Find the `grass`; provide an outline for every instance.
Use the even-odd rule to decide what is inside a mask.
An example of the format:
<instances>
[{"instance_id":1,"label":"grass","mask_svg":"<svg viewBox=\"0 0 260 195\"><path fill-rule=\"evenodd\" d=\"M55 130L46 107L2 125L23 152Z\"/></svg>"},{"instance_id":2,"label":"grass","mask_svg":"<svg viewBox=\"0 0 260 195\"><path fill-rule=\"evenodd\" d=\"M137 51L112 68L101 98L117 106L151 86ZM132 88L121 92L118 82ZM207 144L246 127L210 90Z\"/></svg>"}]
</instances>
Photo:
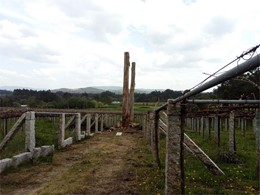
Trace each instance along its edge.
<instances>
[{"instance_id":1,"label":"grass","mask_svg":"<svg viewBox=\"0 0 260 195\"><path fill-rule=\"evenodd\" d=\"M213 138L203 137L193 132L186 132L220 168L224 171L225 175L219 176L214 175L207 170L204 165L200 162L192 155L186 152L185 155L185 165L186 193L189 194L250 194L254 193L259 186L259 182L256 177L256 148L254 135L252 129L248 129L244 136L240 129L236 129L237 154L231 155L228 151L228 131L221 131L221 139L220 148L216 145Z\"/></svg>"},{"instance_id":2,"label":"grass","mask_svg":"<svg viewBox=\"0 0 260 195\"><path fill-rule=\"evenodd\" d=\"M193 155L189 152L185 150L184 158L185 168L185 194L259 194L258 188L259 190L260 181L257 180L256 175L256 142L252 128L250 126L244 135L240 129L236 129L236 134L237 152L235 155L231 155L228 151L229 148L228 143L228 131L221 131L221 140L220 147L218 147L213 138L208 138L210 137L200 135L196 132L188 131L186 132L195 142L223 171L226 175L214 175ZM155 169L146 175L147 179L143 187L151 193L147 194L154 194L157 192L164 195L164 173L165 169L164 165L165 159L165 137L161 135L160 144L160 157L162 164L161 169ZM148 159L153 158L148 155Z\"/></svg>"}]
</instances>

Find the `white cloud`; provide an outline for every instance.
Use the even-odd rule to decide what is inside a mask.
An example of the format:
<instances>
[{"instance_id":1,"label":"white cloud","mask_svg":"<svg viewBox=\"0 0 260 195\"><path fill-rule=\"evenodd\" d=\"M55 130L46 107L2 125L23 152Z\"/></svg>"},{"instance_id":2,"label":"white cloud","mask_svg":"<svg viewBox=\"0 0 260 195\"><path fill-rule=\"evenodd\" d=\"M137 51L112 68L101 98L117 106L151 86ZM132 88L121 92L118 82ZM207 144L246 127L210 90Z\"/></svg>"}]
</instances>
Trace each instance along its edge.
<instances>
[{"instance_id":1,"label":"white cloud","mask_svg":"<svg viewBox=\"0 0 260 195\"><path fill-rule=\"evenodd\" d=\"M260 26L256 21L260 21L259 6L258 0L239 1L231 0L181 0L177 1L167 0L129 0L123 1L113 0L109 1L99 0L36 0L32 1L18 0L0 0L0 86L7 85L21 85L37 88L51 88L68 87L72 88L103 85L122 85L123 69L123 58L125 50L130 52L130 60L136 62L136 88L158 88L180 90L190 88L207 77L203 72L212 73L250 47L260 43Z\"/></svg>"}]
</instances>

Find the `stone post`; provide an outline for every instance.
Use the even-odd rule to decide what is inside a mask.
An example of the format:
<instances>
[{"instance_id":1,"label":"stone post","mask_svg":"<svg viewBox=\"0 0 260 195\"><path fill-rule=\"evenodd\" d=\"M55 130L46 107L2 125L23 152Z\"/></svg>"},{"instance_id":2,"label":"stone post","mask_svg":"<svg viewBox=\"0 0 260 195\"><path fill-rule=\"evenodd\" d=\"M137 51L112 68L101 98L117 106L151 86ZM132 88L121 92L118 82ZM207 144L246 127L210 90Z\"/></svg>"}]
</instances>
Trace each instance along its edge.
<instances>
[{"instance_id":1,"label":"stone post","mask_svg":"<svg viewBox=\"0 0 260 195\"><path fill-rule=\"evenodd\" d=\"M86 134L89 136L91 133L91 114L87 114L86 123Z\"/></svg>"},{"instance_id":2,"label":"stone post","mask_svg":"<svg viewBox=\"0 0 260 195\"><path fill-rule=\"evenodd\" d=\"M103 131L104 129L104 114L101 114L101 121L100 130Z\"/></svg>"},{"instance_id":3,"label":"stone post","mask_svg":"<svg viewBox=\"0 0 260 195\"><path fill-rule=\"evenodd\" d=\"M159 117L158 113L154 112L152 113L151 114L151 122L150 120L151 126L151 149L154 161L154 165L158 167L160 167L159 149L159 141L158 127Z\"/></svg>"},{"instance_id":4,"label":"stone post","mask_svg":"<svg viewBox=\"0 0 260 195\"><path fill-rule=\"evenodd\" d=\"M181 107L180 103L174 104L173 104L171 100L168 100L167 112L168 120L168 126L166 140L166 146L165 177L165 194L167 195L178 194L185 194L184 191L184 182L183 159L183 139L184 133L182 129L181 118Z\"/></svg>"},{"instance_id":5,"label":"stone post","mask_svg":"<svg viewBox=\"0 0 260 195\"><path fill-rule=\"evenodd\" d=\"M77 141L80 141L81 139L81 114L80 113L76 113L75 123L76 135Z\"/></svg>"},{"instance_id":6,"label":"stone post","mask_svg":"<svg viewBox=\"0 0 260 195\"><path fill-rule=\"evenodd\" d=\"M146 115L143 115L142 124L142 130L145 136L146 134Z\"/></svg>"},{"instance_id":7,"label":"stone post","mask_svg":"<svg viewBox=\"0 0 260 195\"><path fill-rule=\"evenodd\" d=\"M256 165L256 176L258 181L260 181L260 110L259 108L256 112L255 121L256 122L255 127L256 143L256 162L257 160ZM260 190L260 183L258 183L258 190Z\"/></svg>"},{"instance_id":8,"label":"stone post","mask_svg":"<svg viewBox=\"0 0 260 195\"><path fill-rule=\"evenodd\" d=\"M220 145L220 120L219 116L216 115L214 119L214 136L215 144L216 142L219 147Z\"/></svg>"},{"instance_id":9,"label":"stone post","mask_svg":"<svg viewBox=\"0 0 260 195\"><path fill-rule=\"evenodd\" d=\"M98 125L99 119L98 121L99 117L98 113L96 113L95 116L95 132L97 133L98 132L99 124Z\"/></svg>"},{"instance_id":10,"label":"stone post","mask_svg":"<svg viewBox=\"0 0 260 195\"><path fill-rule=\"evenodd\" d=\"M36 144L35 139L35 112L28 112L26 113L25 124L25 136L26 134L25 143L25 148L27 152L33 152L33 148L34 149Z\"/></svg>"},{"instance_id":11,"label":"stone post","mask_svg":"<svg viewBox=\"0 0 260 195\"><path fill-rule=\"evenodd\" d=\"M231 154L235 154L236 153L236 149L235 134L235 121L234 123L235 119L235 115L234 111L232 111L230 112L229 121L229 151Z\"/></svg>"},{"instance_id":12,"label":"stone post","mask_svg":"<svg viewBox=\"0 0 260 195\"><path fill-rule=\"evenodd\" d=\"M6 118L4 118L3 121L3 136L4 138L7 134L8 130L7 131L8 127L8 121L7 123L8 119Z\"/></svg>"},{"instance_id":13,"label":"stone post","mask_svg":"<svg viewBox=\"0 0 260 195\"><path fill-rule=\"evenodd\" d=\"M225 131L228 131L228 118L225 118Z\"/></svg>"},{"instance_id":14,"label":"stone post","mask_svg":"<svg viewBox=\"0 0 260 195\"><path fill-rule=\"evenodd\" d=\"M65 113L63 113L61 114L60 123L60 127L58 140L58 144L59 148L62 148L64 144L63 144L65 136Z\"/></svg>"},{"instance_id":15,"label":"stone post","mask_svg":"<svg viewBox=\"0 0 260 195\"><path fill-rule=\"evenodd\" d=\"M105 114L104 117L104 122L106 127L110 127L109 123L108 122L108 114Z\"/></svg>"},{"instance_id":16,"label":"stone post","mask_svg":"<svg viewBox=\"0 0 260 195\"><path fill-rule=\"evenodd\" d=\"M208 137L209 137L209 130L210 132L209 127L209 117L206 117L205 120L205 130Z\"/></svg>"},{"instance_id":17,"label":"stone post","mask_svg":"<svg viewBox=\"0 0 260 195\"><path fill-rule=\"evenodd\" d=\"M202 116L200 120L200 132L202 133L203 139L204 137L204 117Z\"/></svg>"}]
</instances>

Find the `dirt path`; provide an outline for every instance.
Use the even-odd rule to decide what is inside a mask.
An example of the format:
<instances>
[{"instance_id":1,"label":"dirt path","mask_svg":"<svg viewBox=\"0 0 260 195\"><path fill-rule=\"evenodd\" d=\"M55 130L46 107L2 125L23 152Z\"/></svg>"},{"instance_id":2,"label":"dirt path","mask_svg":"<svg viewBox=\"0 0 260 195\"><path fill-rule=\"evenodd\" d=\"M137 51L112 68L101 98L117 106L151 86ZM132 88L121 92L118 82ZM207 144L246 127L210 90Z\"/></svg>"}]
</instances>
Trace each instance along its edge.
<instances>
[{"instance_id":1,"label":"dirt path","mask_svg":"<svg viewBox=\"0 0 260 195\"><path fill-rule=\"evenodd\" d=\"M121 136L115 136L116 132L105 132L97 134L90 138L56 153L53 157L52 162L42 162L34 164L33 166L29 165L24 166L7 174L0 175L0 194L87 194L142 194L140 187L143 181L144 177L142 173L142 167L148 166L144 150L147 150L143 136L141 132L136 131L131 133L125 133Z\"/></svg>"}]
</instances>

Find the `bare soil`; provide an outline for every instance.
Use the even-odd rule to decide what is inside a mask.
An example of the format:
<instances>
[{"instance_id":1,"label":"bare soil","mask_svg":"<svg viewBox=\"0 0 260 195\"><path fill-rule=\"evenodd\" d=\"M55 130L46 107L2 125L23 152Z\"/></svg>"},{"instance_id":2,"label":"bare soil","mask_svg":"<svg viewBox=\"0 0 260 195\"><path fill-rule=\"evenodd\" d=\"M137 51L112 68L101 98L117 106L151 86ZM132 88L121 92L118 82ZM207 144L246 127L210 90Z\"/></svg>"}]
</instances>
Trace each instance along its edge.
<instances>
[{"instance_id":1,"label":"bare soil","mask_svg":"<svg viewBox=\"0 0 260 195\"><path fill-rule=\"evenodd\" d=\"M19 168L5 172L0 175L0 194L52 194L143 194L141 186L146 177L142 172L142 168L151 166L146 159L145 152L147 149L142 132L133 130L129 132L123 132L122 136L116 136L116 132L104 132L96 134L90 138L59 151L54 154L50 162L44 161L30 163Z\"/></svg>"}]
</instances>

